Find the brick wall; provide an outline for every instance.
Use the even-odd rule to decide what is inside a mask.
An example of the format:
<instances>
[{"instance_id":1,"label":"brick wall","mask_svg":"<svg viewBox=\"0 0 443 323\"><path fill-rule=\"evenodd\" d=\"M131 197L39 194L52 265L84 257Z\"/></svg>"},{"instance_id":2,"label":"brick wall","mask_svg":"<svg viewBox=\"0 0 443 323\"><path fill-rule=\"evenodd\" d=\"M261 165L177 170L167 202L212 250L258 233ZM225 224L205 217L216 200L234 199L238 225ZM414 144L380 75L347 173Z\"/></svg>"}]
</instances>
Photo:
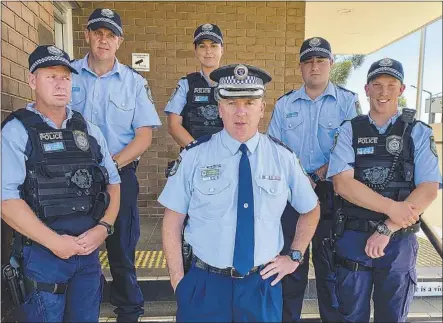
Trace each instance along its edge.
<instances>
[{"instance_id":1,"label":"brick wall","mask_svg":"<svg viewBox=\"0 0 443 323\"><path fill-rule=\"evenodd\" d=\"M27 83L28 65L28 56L35 49L38 44L53 42L54 22L52 2L20 1L5 1L1 3L1 34L2 42L1 47L2 51L1 60L1 79L2 87L1 114L2 120L12 111L25 106L26 103L34 99L34 95Z\"/></svg>"},{"instance_id":2,"label":"brick wall","mask_svg":"<svg viewBox=\"0 0 443 323\"><path fill-rule=\"evenodd\" d=\"M122 63L130 64L131 52L145 52L150 54L151 72L141 73L147 78L151 87L157 110L163 124L162 128L154 132L153 143L149 150L143 155L138 172L140 187L139 205L141 214L152 216L157 216L163 214L163 208L155 201L165 184L164 171L167 162L177 156L179 148L167 133L166 118L163 110L179 79L186 74L199 69L198 61L194 57L192 40L195 28L202 23L215 23L223 30L225 42L225 50L221 65L241 62L264 68L272 75L273 81L268 85L266 100L268 104L264 119L260 126L260 131L265 131L269 122L276 99L286 92L301 85L302 81L297 65L299 48L304 38L305 6L304 2L209 2L80 2L80 8L73 11L74 48L74 56L78 58L83 57L88 50L83 34L87 22L87 18L94 8L110 8L116 10L122 17L125 41L117 53L118 58Z\"/></svg>"}]
</instances>

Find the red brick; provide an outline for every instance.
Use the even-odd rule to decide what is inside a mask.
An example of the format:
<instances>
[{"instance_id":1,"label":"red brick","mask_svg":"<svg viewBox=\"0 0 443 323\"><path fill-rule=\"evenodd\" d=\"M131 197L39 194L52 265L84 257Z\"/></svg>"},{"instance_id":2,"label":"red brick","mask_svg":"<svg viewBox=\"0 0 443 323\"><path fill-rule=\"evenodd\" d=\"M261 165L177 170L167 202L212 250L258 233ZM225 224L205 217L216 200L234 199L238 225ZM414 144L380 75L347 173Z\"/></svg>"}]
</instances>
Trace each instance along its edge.
<instances>
[{"instance_id":1,"label":"red brick","mask_svg":"<svg viewBox=\"0 0 443 323\"><path fill-rule=\"evenodd\" d=\"M2 23L1 26L1 39L7 42L8 42L8 29L9 27L4 23Z\"/></svg>"},{"instance_id":2,"label":"red brick","mask_svg":"<svg viewBox=\"0 0 443 323\"><path fill-rule=\"evenodd\" d=\"M9 43L15 47L22 50L23 48L23 36L18 33L12 29L9 29L8 32Z\"/></svg>"},{"instance_id":3,"label":"red brick","mask_svg":"<svg viewBox=\"0 0 443 323\"><path fill-rule=\"evenodd\" d=\"M29 26L25 21L17 17L16 20L16 30L22 35L26 38L30 37L29 36L29 29L28 31Z\"/></svg>"},{"instance_id":4,"label":"red brick","mask_svg":"<svg viewBox=\"0 0 443 323\"><path fill-rule=\"evenodd\" d=\"M10 76L11 72L11 62L8 60L2 57L1 60L1 74L8 76Z\"/></svg>"},{"instance_id":5,"label":"red brick","mask_svg":"<svg viewBox=\"0 0 443 323\"><path fill-rule=\"evenodd\" d=\"M38 16L39 12L39 4L35 1L26 1L22 2L32 11L33 14Z\"/></svg>"},{"instance_id":6,"label":"red brick","mask_svg":"<svg viewBox=\"0 0 443 323\"><path fill-rule=\"evenodd\" d=\"M50 26L50 14L43 8L45 7L40 6L39 9L39 18L45 23L49 26Z\"/></svg>"},{"instance_id":7,"label":"red brick","mask_svg":"<svg viewBox=\"0 0 443 323\"><path fill-rule=\"evenodd\" d=\"M22 82L27 82L27 69L26 69L23 67L12 62L10 66L11 70L10 74L11 78L12 78Z\"/></svg>"}]
</instances>

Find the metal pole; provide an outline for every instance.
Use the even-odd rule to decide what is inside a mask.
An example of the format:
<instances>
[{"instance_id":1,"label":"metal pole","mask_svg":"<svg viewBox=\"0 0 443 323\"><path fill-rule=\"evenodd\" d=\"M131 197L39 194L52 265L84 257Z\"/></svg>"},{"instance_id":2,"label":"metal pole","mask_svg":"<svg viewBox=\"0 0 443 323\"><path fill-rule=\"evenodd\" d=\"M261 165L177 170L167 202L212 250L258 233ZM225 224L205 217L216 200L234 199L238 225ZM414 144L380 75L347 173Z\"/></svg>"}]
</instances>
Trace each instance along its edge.
<instances>
[{"instance_id":1,"label":"metal pole","mask_svg":"<svg viewBox=\"0 0 443 323\"><path fill-rule=\"evenodd\" d=\"M421 115L422 111L421 107L422 103L422 96L423 74L423 70L425 53L426 31L426 27L425 27L421 29L420 45L419 60L418 78L417 83L416 105L417 115L417 119L422 120Z\"/></svg>"},{"instance_id":2,"label":"metal pole","mask_svg":"<svg viewBox=\"0 0 443 323\"><path fill-rule=\"evenodd\" d=\"M434 123L435 119L435 115L436 114L432 113L431 109L433 97L432 93L428 92L429 96L430 94L429 103L429 114L428 118L429 122L428 123L429 125Z\"/></svg>"}]
</instances>

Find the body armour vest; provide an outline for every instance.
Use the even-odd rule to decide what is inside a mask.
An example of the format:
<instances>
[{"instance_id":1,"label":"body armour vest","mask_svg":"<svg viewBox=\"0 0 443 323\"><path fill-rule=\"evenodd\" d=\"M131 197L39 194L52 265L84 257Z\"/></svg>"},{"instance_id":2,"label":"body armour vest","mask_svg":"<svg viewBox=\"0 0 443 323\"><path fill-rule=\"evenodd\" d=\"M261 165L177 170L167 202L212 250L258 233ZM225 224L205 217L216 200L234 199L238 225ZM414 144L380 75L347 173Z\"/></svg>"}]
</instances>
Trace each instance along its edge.
<instances>
[{"instance_id":1,"label":"body armour vest","mask_svg":"<svg viewBox=\"0 0 443 323\"><path fill-rule=\"evenodd\" d=\"M96 225L97 221L103 214L109 200L106 190L109 178L106 168L99 165L103 157L96 139L88 134L86 122L80 113L73 111L73 117L68 121L66 129L55 129L46 124L40 116L31 111L25 109L21 109L9 115L2 125L15 118L22 122L29 136L25 153L27 157L26 164L26 175L24 183L19 187L21 197L45 224L60 234L69 234L76 235L80 234Z\"/></svg>"},{"instance_id":2,"label":"body armour vest","mask_svg":"<svg viewBox=\"0 0 443 323\"><path fill-rule=\"evenodd\" d=\"M414 144L411 135L412 130L417 121L410 124L403 122L400 116L393 125L392 123L384 134L379 134L375 126L369 122L368 116L362 115L351 120L353 135L353 147L355 155L354 178L380 194L395 201L404 201L415 188L414 181ZM375 212L358 206L344 200L343 205L343 211L348 217L352 217L375 221L380 221L388 218L385 214Z\"/></svg>"},{"instance_id":3,"label":"body armour vest","mask_svg":"<svg viewBox=\"0 0 443 323\"><path fill-rule=\"evenodd\" d=\"M219 118L218 105L214 93L215 89L214 87L210 87L204 77L199 73L191 73L186 76L189 86L189 90L187 94L187 102L181 114L183 118L183 126L191 135L195 139L208 134L215 134L223 129L223 123L220 117Z\"/></svg>"}]
</instances>

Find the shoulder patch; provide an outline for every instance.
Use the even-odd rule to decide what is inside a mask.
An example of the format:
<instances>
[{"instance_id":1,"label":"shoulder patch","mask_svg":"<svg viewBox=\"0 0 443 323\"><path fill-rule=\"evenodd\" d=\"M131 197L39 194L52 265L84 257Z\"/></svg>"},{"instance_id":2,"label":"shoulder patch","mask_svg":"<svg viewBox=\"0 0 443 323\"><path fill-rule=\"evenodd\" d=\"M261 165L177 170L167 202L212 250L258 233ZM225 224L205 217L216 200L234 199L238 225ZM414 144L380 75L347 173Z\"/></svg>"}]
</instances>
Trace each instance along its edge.
<instances>
[{"instance_id":1,"label":"shoulder patch","mask_svg":"<svg viewBox=\"0 0 443 323\"><path fill-rule=\"evenodd\" d=\"M296 90L292 90L284 94L277 99L277 101L286 96L291 94L292 93L298 91Z\"/></svg>"},{"instance_id":2,"label":"shoulder patch","mask_svg":"<svg viewBox=\"0 0 443 323\"><path fill-rule=\"evenodd\" d=\"M361 105L358 99L355 102L355 107L357 115L361 115L362 113Z\"/></svg>"},{"instance_id":3,"label":"shoulder patch","mask_svg":"<svg viewBox=\"0 0 443 323\"><path fill-rule=\"evenodd\" d=\"M289 147L284 143L278 139L268 134L268 136L272 141L285 148L292 153L293 153L292 149Z\"/></svg>"},{"instance_id":4,"label":"shoulder patch","mask_svg":"<svg viewBox=\"0 0 443 323\"><path fill-rule=\"evenodd\" d=\"M190 149L195 147L201 144L210 140L212 136L213 135L205 135L195 140L189 144L185 147L186 150L190 150Z\"/></svg>"},{"instance_id":5,"label":"shoulder patch","mask_svg":"<svg viewBox=\"0 0 443 323\"><path fill-rule=\"evenodd\" d=\"M358 94L350 90L339 85L336 85L336 86L344 91L349 92L355 95L356 95Z\"/></svg>"},{"instance_id":6,"label":"shoulder patch","mask_svg":"<svg viewBox=\"0 0 443 323\"><path fill-rule=\"evenodd\" d=\"M172 176L176 174L177 171L182 160L182 157L179 155L177 159L174 161L169 162L166 169L165 170L165 177L167 178Z\"/></svg>"}]
</instances>

